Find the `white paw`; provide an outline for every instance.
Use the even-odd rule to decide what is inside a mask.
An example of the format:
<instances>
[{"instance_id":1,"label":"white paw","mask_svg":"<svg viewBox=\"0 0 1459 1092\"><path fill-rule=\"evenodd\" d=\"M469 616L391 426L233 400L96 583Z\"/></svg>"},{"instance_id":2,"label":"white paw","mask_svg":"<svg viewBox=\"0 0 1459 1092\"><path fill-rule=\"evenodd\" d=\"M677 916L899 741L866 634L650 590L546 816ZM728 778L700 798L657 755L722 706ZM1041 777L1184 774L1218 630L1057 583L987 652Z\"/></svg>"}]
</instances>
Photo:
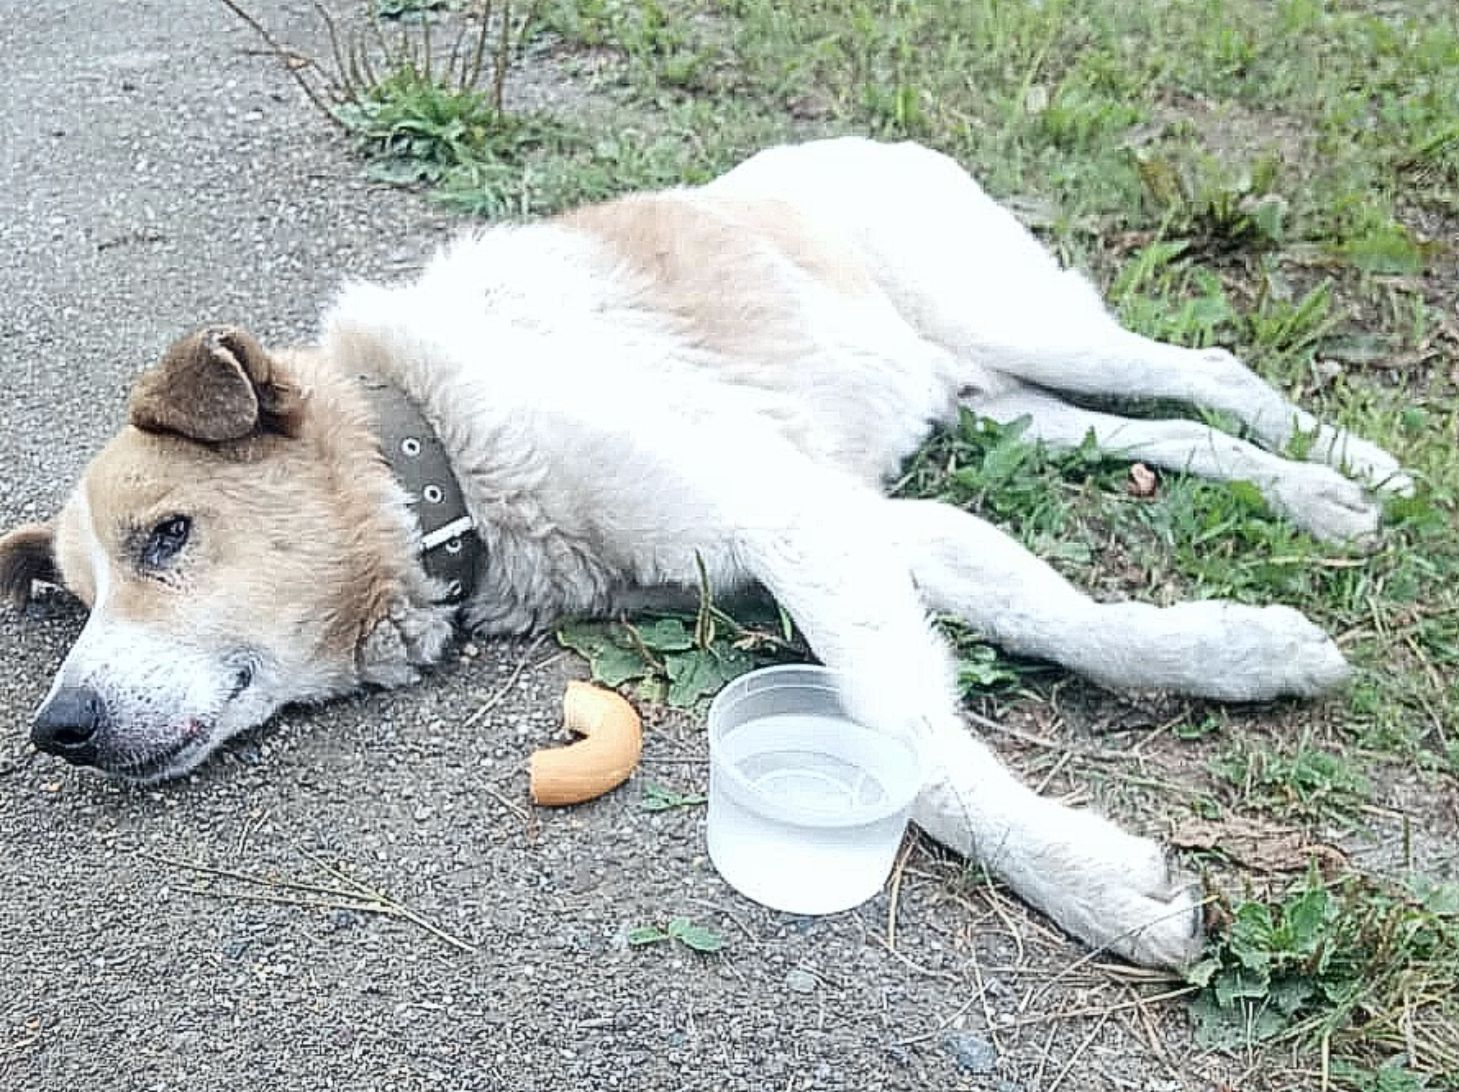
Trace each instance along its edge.
<instances>
[{"instance_id":1,"label":"white paw","mask_svg":"<svg viewBox=\"0 0 1459 1092\"><path fill-rule=\"evenodd\" d=\"M1198 956L1203 938L1198 885L1171 869L1164 853L1157 843L1128 834L1094 812L1075 811L1033 794L1025 787L1008 785L1006 770L979 777L975 771L944 768L930 779L915 804L913 820L932 837L978 862L1077 939L1142 965L1173 968L1185 965Z\"/></svg>"},{"instance_id":2,"label":"white paw","mask_svg":"<svg viewBox=\"0 0 1459 1092\"><path fill-rule=\"evenodd\" d=\"M1267 698L1283 695L1312 696L1328 692L1346 683L1351 675L1351 668L1339 648L1326 633L1296 609L1280 605L1252 608L1260 614L1259 624L1267 645L1266 657L1276 668L1271 693L1263 696Z\"/></svg>"},{"instance_id":3,"label":"white paw","mask_svg":"<svg viewBox=\"0 0 1459 1092\"><path fill-rule=\"evenodd\" d=\"M1147 967L1180 968L1198 957L1203 941L1200 883L1172 868L1164 849L1154 841L1129 834L1095 812L1062 808L1049 802L1053 814L1032 862L1043 882L1026 896L1069 932L1090 945Z\"/></svg>"},{"instance_id":4,"label":"white paw","mask_svg":"<svg viewBox=\"0 0 1459 1092\"><path fill-rule=\"evenodd\" d=\"M1189 692L1224 701L1265 701L1284 696L1315 696L1335 689L1349 680L1351 669L1335 642L1297 610L1284 606L1251 606L1215 601L1188 605L1188 609L1212 610L1220 613L1201 640L1207 647L1197 649L1192 659L1205 667L1199 677L1190 679Z\"/></svg>"},{"instance_id":5,"label":"white paw","mask_svg":"<svg viewBox=\"0 0 1459 1092\"><path fill-rule=\"evenodd\" d=\"M1409 497L1415 488L1412 478L1403 472L1397 459L1377 445L1345 431L1324 426L1305 457L1310 461L1323 463L1362 479L1379 492Z\"/></svg>"},{"instance_id":6,"label":"white paw","mask_svg":"<svg viewBox=\"0 0 1459 1092\"><path fill-rule=\"evenodd\" d=\"M1325 465L1288 463L1284 475L1265 491L1269 500L1296 524L1320 540L1331 542L1351 542L1364 547L1372 544L1381 516L1381 506L1364 487Z\"/></svg>"}]
</instances>

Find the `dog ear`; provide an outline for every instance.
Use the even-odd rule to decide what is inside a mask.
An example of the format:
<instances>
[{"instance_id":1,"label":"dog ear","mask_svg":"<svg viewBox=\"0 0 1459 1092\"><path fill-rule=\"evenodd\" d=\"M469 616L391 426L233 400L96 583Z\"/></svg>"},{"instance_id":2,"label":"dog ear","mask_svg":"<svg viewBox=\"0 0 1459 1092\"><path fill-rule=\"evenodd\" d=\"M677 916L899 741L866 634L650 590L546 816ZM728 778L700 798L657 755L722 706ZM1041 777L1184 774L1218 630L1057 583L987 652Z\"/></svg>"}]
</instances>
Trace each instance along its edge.
<instances>
[{"instance_id":1,"label":"dog ear","mask_svg":"<svg viewBox=\"0 0 1459 1092\"><path fill-rule=\"evenodd\" d=\"M0 599L8 600L17 607L22 607L31 599L34 581L60 584L59 575L54 561L52 528L46 524L25 524L0 537Z\"/></svg>"},{"instance_id":2,"label":"dog ear","mask_svg":"<svg viewBox=\"0 0 1459 1092\"><path fill-rule=\"evenodd\" d=\"M250 334L234 326L207 327L172 344L160 363L140 376L130 396L129 417L133 425L149 432L171 432L206 444L242 439L257 432L272 432L290 436L297 435L303 418L304 394Z\"/></svg>"}]
</instances>

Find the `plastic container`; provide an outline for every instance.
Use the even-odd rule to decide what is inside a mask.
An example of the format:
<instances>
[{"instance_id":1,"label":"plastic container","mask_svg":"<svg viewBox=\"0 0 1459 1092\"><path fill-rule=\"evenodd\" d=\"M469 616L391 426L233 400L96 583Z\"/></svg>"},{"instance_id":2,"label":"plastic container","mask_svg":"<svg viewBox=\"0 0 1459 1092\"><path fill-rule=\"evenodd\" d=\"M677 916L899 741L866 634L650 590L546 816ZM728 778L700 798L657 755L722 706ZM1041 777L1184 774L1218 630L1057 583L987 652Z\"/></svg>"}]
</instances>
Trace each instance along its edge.
<instances>
[{"instance_id":1,"label":"plastic container","mask_svg":"<svg viewBox=\"0 0 1459 1092\"><path fill-rule=\"evenodd\" d=\"M847 718L830 669L813 666L786 666L758 670L734 680L717 695L709 710L710 784L708 811L708 854L723 878L744 895L771 908L802 914L825 914L853 908L879 892L889 872L923 776L913 737L870 729Z\"/></svg>"}]
</instances>

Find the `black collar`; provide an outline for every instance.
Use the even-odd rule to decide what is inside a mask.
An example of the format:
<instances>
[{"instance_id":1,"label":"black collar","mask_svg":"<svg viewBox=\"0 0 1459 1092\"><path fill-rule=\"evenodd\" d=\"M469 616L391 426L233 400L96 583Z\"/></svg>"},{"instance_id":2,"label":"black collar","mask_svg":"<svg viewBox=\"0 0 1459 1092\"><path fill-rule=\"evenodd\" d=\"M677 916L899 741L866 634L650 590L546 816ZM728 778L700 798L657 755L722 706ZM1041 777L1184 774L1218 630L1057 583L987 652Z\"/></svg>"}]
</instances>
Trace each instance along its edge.
<instances>
[{"instance_id":1,"label":"black collar","mask_svg":"<svg viewBox=\"0 0 1459 1092\"><path fill-rule=\"evenodd\" d=\"M472 592L483 547L442 443L414 400L393 384L379 377L360 375L359 381L374 414L380 452L409 498L420 528L419 557L427 575L440 582L446 590L442 602L459 603Z\"/></svg>"}]
</instances>

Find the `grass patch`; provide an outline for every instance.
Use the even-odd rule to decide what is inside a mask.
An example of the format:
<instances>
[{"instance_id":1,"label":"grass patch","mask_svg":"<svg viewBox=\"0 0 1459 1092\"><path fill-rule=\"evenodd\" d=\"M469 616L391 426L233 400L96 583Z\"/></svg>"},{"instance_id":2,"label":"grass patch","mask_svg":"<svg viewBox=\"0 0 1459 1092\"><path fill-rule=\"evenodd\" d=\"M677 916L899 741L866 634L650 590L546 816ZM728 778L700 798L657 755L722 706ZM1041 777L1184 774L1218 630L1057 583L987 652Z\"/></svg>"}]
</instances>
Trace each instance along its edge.
<instances>
[{"instance_id":1,"label":"grass patch","mask_svg":"<svg viewBox=\"0 0 1459 1092\"><path fill-rule=\"evenodd\" d=\"M807 659L807 647L784 611L771 604L744 603L738 619L716 605L706 579L701 581L698 611L693 615L647 615L612 622L580 621L567 623L557 630L558 642L587 658L595 680L613 688L632 683L641 697L683 708L697 708L732 679L756 667Z\"/></svg>"},{"instance_id":2,"label":"grass patch","mask_svg":"<svg viewBox=\"0 0 1459 1092\"><path fill-rule=\"evenodd\" d=\"M1370 785L1347 757L1303 742L1291 750L1275 750L1239 741L1211 761L1212 772L1237 790L1242 809L1255 807L1288 817L1335 818L1351 823L1358 808L1370 798Z\"/></svg>"}]
</instances>

